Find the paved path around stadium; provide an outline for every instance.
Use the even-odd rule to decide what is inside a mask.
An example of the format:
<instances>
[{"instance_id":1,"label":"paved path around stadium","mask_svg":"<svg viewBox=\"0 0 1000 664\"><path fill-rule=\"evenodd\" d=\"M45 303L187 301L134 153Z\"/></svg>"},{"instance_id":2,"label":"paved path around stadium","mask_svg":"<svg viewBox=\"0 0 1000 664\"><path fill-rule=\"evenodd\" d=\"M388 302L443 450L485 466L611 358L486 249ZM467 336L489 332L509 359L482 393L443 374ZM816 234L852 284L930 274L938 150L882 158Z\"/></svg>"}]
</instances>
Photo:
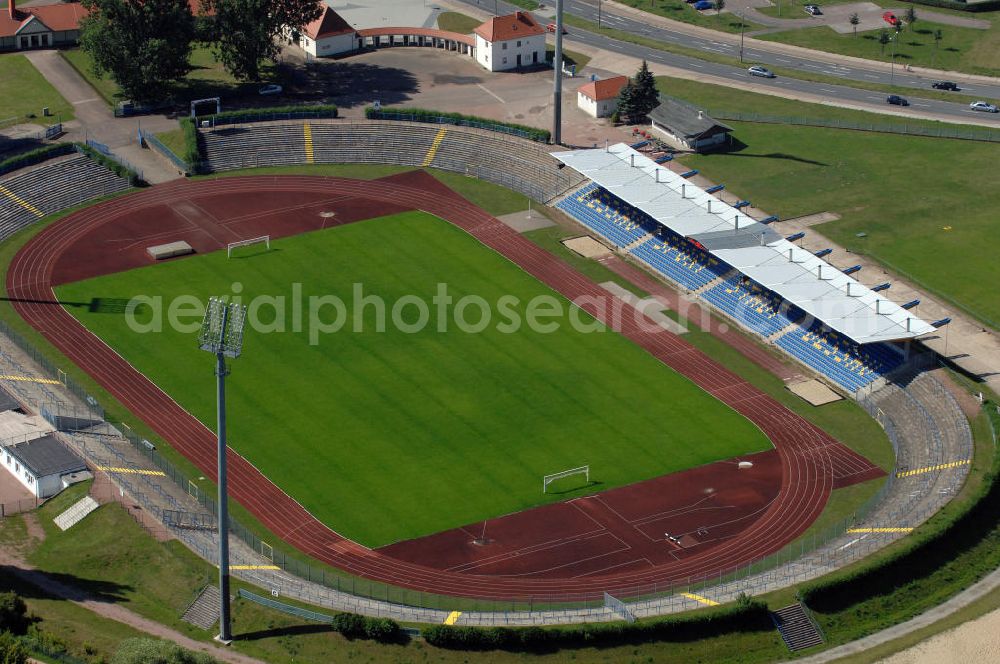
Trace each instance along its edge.
<instances>
[{"instance_id":1,"label":"paved path around stadium","mask_svg":"<svg viewBox=\"0 0 1000 664\"><path fill-rule=\"evenodd\" d=\"M273 532L319 560L360 575L418 590L487 598L508 596L548 598L553 593L577 593L588 596L612 588L635 588L640 584L675 582L718 573L776 550L799 534L820 513L836 480L837 469L865 473L871 466L810 423L795 415L683 341L648 322L644 330L639 313L627 312L621 326L623 334L761 427L782 455L784 489L753 528L703 553L639 573L626 573L594 579L513 579L446 573L393 560L344 539L319 522L245 460L230 451L232 496L254 511ZM85 329L62 308L44 304L53 298L49 280L60 255L107 223L128 215L142 215L144 207L185 199L202 193L229 194L239 206L250 191L280 197L284 191L297 199L307 191L372 200L373 214L386 202L412 206L451 221L573 301L600 302L606 291L478 208L455 196L442 196L436 179L420 171L378 181L363 181L309 177L254 177L171 183L94 206L47 227L17 255L8 273L8 289L20 313L76 362L210 476L215 472L214 434ZM271 234L285 234L286 213ZM599 308L586 304L582 307L601 318Z\"/></svg>"},{"instance_id":2,"label":"paved path around stadium","mask_svg":"<svg viewBox=\"0 0 1000 664\"><path fill-rule=\"evenodd\" d=\"M982 580L943 603L910 620L872 635L809 657L793 660L798 664L818 664L822 662L828 662L859 654L877 646L884 644L923 628L928 627L995 590L1000 589L1000 568L988 575ZM952 661L974 662L978 660L963 659ZM913 661L909 657L901 661Z\"/></svg>"},{"instance_id":3,"label":"paved path around stadium","mask_svg":"<svg viewBox=\"0 0 1000 664\"><path fill-rule=\"evenodd\" d=\"M86 592L52 575L37 569L25 560L23 549L12 546L0 547L0 569L37 588L48 596L68 601L99 616L127 625L153 637L170 641L190 650L207 653L224 662L235 664L266 664L261 661L227 649L193 639L166 626L146 618L124 607L113 598L105 599ZM31 541L44 539L45 534L33 512L22 516Z\"/></svg>"}]
</instances>

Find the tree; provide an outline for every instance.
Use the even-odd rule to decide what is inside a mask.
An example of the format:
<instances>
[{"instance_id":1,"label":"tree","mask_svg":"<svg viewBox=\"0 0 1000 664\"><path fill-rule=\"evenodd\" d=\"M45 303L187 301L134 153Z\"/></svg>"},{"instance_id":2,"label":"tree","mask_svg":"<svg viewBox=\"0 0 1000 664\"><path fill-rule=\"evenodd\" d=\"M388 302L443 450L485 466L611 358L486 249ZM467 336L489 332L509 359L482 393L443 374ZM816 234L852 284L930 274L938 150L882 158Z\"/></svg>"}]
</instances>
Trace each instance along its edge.
<instances>
[{"instance_id":1,"label":"tree","mask_svg":"<svg viewBox=\"0 0 1000 664\"><path fill-rule=\"evenodd\" d=\"M936 67L936 56L940 42L943 38L943 31L940 29L935 29L933 36L935 44L934 53L933 51L932 67Z\"/></svg>"},{"instance_id":2,"label":"tree","mask_svg":"<svg viewBox=\"0 0 1000 664\"><path fill-rule=\"evenodd\" d=\"M648 115L655 108L659 105L659 95L656 85L655 79L649 70L647 62L644 60L634 78L634 97L636 110L640 117Z\"/></svg>"},{"instance_id":3,"label":"tree","mask_svg":"<svg viewBox=\"0 0 1000 664\"><path fill-rule=\"evenodd\" d=\"M260 81L261 65L264 61L276 61L280 48L277 38L286 31L298 34L307 24L320 17L325 5L314 0L206 0L206 7L215 15L215 53L227 71L239 80Z\"/></svg>"},{"instance_id":4,"label":"tree","mask_svg":"<svg viewBox=\"0 0 1000 664\"><path fill-rule=\"evenodd\" d=\"M620 119L627 124L637 123L644 115L638 109L636 94L636 87L630 78L619 93L617 112Z\"/></svg>"},{"instance_id":5,"label":"tree","mask_svg":"<svg viewBox=\"0 0 1000 664\"><path fill-rule=\"evenodd\" d=\"M715 7L717 11L717 17L725 7L726 3L725 0L715 0Z\"/></svg>"},{"instance_id":6,"label":"tree","mask_svg":"<svg viewBox=\"0 0 1000 664\"><path fill-rule=\"evenodd\" d=\"M10 632L14 634L24 634L28 627L30 621L27 615L27 608L25 603L21 597L14 592L9 592L0 593L0 632Z\"/></svg>"},{"instance_id":7,"label":"tree","mask_svg":"<svg viewBox=\"0 0 1000 664\"><path fill-rule=\"evenodd\" d=\"M905 23L912 29L912 26L917 22L918 18L915 8L911 4L906 10L904 15L905 19Z\"/></svg>"},{"instance_id":8,"label":"tree","mask_svg":"<svg viewBox=\"0 0 1000 664\"><path fill-rule=\"evenodd\" d=\"M169 84L182 78L191 70L188 60L194 35L194 20L187 0L82 0L89 13L80 24L80 46L92 57L94 70L98 75L108 73L120 87L125 97L141 102L161 100L167 96Z\"/></svg>"},{"instance_id":9,"label":"tree","mask_svg":"<svg viewBox=\"0 0 1000 664\"><path fill-rule=\"evenodd\" d=\"M849 18L849 22L853 29L854 36L856 39L857 27L860 22L859 16L856 12L851 14Z\"/></svg>"},{"instance_id":10,"label":"tree","mask_svg":"<svg viewBox=\"0 0 1000 664\"><path fill-rule=\"evenodd\" d=\"M111 664L218 664L218 660L205 653L199 653L187 650L171 642L147 638L131 638L121 642L111 660Z\"/></svg>"},{"instance_id":11,"label":"tree","mask_svg":"<svg viewBox=\"0 0 1000 664\"><path fill-rule=\"evenodd\" d=\"M19 639L9 632L0 632L0 661L4 664L27 664L28 660L28 652Z\"/></svg>"}]
</instances>

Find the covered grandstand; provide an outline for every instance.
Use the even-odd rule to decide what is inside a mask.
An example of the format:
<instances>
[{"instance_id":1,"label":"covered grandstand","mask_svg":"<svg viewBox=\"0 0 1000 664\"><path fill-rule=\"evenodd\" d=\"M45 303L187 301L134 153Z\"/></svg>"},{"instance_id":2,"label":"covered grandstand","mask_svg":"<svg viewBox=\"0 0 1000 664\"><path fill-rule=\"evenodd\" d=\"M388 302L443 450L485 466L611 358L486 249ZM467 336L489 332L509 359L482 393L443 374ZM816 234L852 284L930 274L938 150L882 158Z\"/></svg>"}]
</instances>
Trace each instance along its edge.
<instances>
[{"instance_id":1,"label":"covered grandstand","mask_svg":"<svg viewBox=\"0 0 1000 664\"><path fill-rule=\"evenodd\" d=\"M852 394L903 364L906 350L895 342L909 341L936 328L813 253L799 247L740 209L728 204L623 143L603 149L588 149L556 153L552 155L590 180L556 205L623 251L738 321L742 326L773 343Z\"/></svg>"}]
</instances>

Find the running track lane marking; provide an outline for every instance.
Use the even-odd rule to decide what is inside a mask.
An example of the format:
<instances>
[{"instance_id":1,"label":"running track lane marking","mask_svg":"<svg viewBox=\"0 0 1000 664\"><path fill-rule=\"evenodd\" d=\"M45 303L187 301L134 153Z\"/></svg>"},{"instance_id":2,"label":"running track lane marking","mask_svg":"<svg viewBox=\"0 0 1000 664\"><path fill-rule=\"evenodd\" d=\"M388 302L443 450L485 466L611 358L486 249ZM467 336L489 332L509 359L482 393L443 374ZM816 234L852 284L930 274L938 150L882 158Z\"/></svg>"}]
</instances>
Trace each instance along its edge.
<instances>
[{"instance_id":1,"label":"running track lane marking","mask_svg":"<svg viewBox=\"0 0 1000 664\"><path fill-rule=\"evenodd\" d=\"M870 528L858 528L848 529L846 533L907 533L912 531L913 527L872 527Z\"/></svg>"},{"instance_id":2,"label":"running track lane marking","mask_svg":"<svg viewBox=\"0 0 1000 664\"><path fill-rule=\"evenodd\" d=\"M228 569L235 570L278 570L281 568L276 565L230 565Z\"/></svg>"},{"instance_id":3,"label":"running track lane marking","mask_svg":"<svg viewBox=\"0 0 1000 664\"><path fill-rule=\"evenodd\" d=\"M97 466L97 469L103 471L111 473L130 474L145 475L165 477L165 473L162 471L149 470L121 467L117 467Z\"/></svg>"},{"instance_id":4,"label":"running track lane marking","mask_svg":"<svg viewBox=\"0 0 1000 664\"><path fill-rule=\"evenodd\" d=\"M917 469L899 472L896 475L897 478L902 478L934 471L956 467L969 464L971 463L971 459L966 459L953 462L935 465Z\"/></svg>"},{"instance_id":5,"label":"running track lane marking","mask_svg":"<svg viewBox=\"0 0 1000 664\"><path fill-rule=\"evenodd\" d=\"M461 611L452 611L445 620L443 624L446 625L454 625L457 621L461 614Z\"/></svg>"},{"instance_id":6,"label":"running track lane marking","mask_svg":"<svg viewBox=\"0 0 1000 664\"><path fill-rule=\"evenodd\" d=\"M306 163L314 163L314 155L311 128L310 124L307 122L303 124L305 152Z\"/></svg>"},{"instance_id":7,"label":"running track lane marking","mask_svg":"<svg viewBox=\"0 0 1000 664\"><path fill-rule=\"evenodd\" d=\"M0 375L0 379L11 381L30 382L45 384L63 384L59 381L54 379L40 378L28 376L16 375Z\"/></svg>"},{"instance_id":8,"label":"running track lane marking","mask_svg":"<svg viewBox=\"0 0 1000 664\"><path fill-rule=\"evenodd\" d=\"M684 597L693 600L708 606L716 606L720 604L717 602L699 595L685 592L686 593L679 593Z\"/></svg>"},{"instance_id":9,"label":"running track lane marking","mask_svg":"<svg viewBox=\"0 0 1000 664\"><path fill-rule=\"evenodd\" d=\"M0 194L2 194L11 200L40 218L45 215L38 209L16 194L3 186L0 186Z\"/></svg>"},{"instance_id":10,"label":"running track lane marking","mask_svg":"<svg viewBox=\"0 0 1000 664\"><path fill-rule=\"evenodd\" d=\"M428 167L433 160L447 132L446 128L442 126L437 133L422 163L422 167Z\"/></svg>"}]
</instances>

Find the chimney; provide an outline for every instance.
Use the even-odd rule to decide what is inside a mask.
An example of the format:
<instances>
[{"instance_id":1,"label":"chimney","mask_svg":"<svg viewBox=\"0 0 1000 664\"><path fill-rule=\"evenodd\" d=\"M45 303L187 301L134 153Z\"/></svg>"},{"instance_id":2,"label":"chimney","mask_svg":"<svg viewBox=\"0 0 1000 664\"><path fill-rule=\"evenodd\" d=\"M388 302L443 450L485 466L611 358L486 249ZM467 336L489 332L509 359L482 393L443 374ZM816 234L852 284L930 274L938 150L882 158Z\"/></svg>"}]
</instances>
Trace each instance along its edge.
<instances>
[{"instance_id":1,"label":"chimney","mask_svg":"<svg viewBox=\"0 0 1000 664\"><path fill-rule=\"evenodd\" d=\"M704 112L701 110L699 110L698 113L698 119L704 119Z\"/></svg>"},{"instance_id":2,"label":"chimney","mask_svg":"<svg viewBox=\"0 0 1000 664\"><path fill-rule=\"evenodd\" d=\"M16 20L17 13L15 0L9 0L8 5L9 16L11 20Z\"/></svg>"}]
</instances>

